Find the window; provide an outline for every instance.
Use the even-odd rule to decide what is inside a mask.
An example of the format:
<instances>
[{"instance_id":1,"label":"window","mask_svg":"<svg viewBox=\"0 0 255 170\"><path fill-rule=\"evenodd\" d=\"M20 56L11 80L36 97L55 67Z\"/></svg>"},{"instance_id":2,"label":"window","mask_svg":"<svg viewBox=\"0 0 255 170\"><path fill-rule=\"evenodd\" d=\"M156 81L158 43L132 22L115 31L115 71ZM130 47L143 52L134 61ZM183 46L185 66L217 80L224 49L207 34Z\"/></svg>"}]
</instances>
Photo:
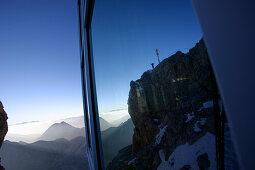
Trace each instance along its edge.
<instances>
[{"instance_id":1,"label":"window","mask_svg":"<svg viewBox=\"0 0 255 170\"><path fill-rule=\"evenodd\" d=\"M0 70L1 74L0 93L0 134L1 138L0 143L0 169L17 170L76 169L89 169L88 158L86 151L85 125L82 104L80 70L79 66L80 62L79 56L78 12L77 1L40 0L38 1L24 0L0 1L0 18L1 22L0 31ZM8 116L7 123L6 120L6 112Z\"/></svg>"},{"instance_id":2,"label":"window","mask_svg":"<svg viewBox=\"0 0 255 170\"><path fill-rule=\"evenodd\" d=\"M86 48L85 67L85 80L84 85L87 89L84 100L88 105L87 111L88 129L92 138L94 158L94 167L110 169L206 169L222 169L234 166L238 167L230 133L230 128L225 113L223 102L220 96L205 43L191 5L188 1L116 1L112 0L108 1L99 0L95 1L86 1L85 24L81 39L85 38L81 48Z\"/></svg>"}]
</instances>

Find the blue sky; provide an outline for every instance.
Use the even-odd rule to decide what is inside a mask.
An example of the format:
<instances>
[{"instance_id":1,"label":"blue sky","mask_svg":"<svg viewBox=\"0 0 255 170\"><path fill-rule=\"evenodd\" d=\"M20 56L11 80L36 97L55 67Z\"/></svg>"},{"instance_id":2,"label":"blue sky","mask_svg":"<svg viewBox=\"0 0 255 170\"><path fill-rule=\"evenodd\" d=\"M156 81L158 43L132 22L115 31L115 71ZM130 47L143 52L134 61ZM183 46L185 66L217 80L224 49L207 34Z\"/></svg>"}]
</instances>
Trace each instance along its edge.
<instances>
[{"instance_id":1,"label":"blue sky","mask_svg":"<svg viewBox=\"0 0 255 170\"><path fill-rule=\"evenodd\" d=\"M77 4L76 0L12 0L0 2L0 71L1 75L0 92L0 100L2 100L9 115L9 122L13 123L17 122L37 120L48 120L82 114L82 104L79 61L79 46L78 27ZM96 0L92 29L93 48L99 108L102 112L120 108L127 108L127 103L130 81L138 79L144 71L150 69L153 61L156 65L155 49L158 48L161 59L165 58L179 50L186 52L198 42L202 35L189 0L180 1L176 0L152 0L148 1L126 0Z\"/></svg>"},{"instance_id":2,"label":"blue sky","mask_svg":"<svg viewBox=\"0 0 255 170\"><path fill-rule=\"evenodd\" d=\"M198 22L196 21L196 17L191 5L190 1L186 0L139 0L125 0L121 1L117 0L96 0L95 4L93 21L92 26L93 50L98 97L98 101L99 107L102 111L120 107L123 108L127 107L127 103L130 81L139 79L143 72L151 68L151 63L158 64L155 52L157 47L159 50L159 54L161 59L165 58L179 50L185 52L192 47L200 40L202 36Z\"/></svg>"},{"instance_id":3,"label":"blue sky","mask_svg":"<svg viewBox=\"0 0 255 170\"><path fill-rule=\"evenodd\" d=\"M82 103L80 77L79 58L78 20L77 15L77 3L72 0L62 0L61 2L56 0L13 0L9 1L0 1L0 66L1 79L0 88L0 98L3 102L6 110L9 116L9 123L14 122L47 119L51 119L78 114L82 114Z\"/></svg>"}]
</instances>

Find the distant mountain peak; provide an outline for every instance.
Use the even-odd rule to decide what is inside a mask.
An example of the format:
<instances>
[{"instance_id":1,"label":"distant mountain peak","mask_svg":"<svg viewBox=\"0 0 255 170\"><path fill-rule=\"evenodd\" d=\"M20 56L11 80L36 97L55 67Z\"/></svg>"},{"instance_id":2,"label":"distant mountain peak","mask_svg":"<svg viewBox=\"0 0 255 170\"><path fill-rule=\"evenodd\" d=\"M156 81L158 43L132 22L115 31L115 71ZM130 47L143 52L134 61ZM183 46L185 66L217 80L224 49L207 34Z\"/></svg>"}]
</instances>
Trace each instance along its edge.
<instances>
[{"instance_id":1,"label":"distant mountain peak","mask_svg":"<svg viewBox=\"0 0 255 170\"><path fill-rule=\"evenodd\" d=\"M42 140L51 141L61 138L66 138L64 139L70 140L76 137L81 136L85 136L85 131L81 128L76 128L69 124L64 121L63 121L59 123L55 123L48 128L39 138L38 140Z\"/></svg>"},{"instance_id":2,"label":"distant mountain peak","mask_svg":"<svg viewBox=\"0 0 255 170\"><path fill-rule=\"evenodd\" d=\"M101 117L99 117L100 124L100 128L102 132L103 131L111 127L112 127L114 126Z\"/></svg>"},{"instance_id":3,"label":"distant mountain peak","mask_svg":"<svg viewBox=\"0 0 255 170\"><path fill-rule=\"evenodd\" d=\"M62 123L58 123L62 125L67 125L72 126L64 121L60 122Z\"/></svg>"},{"instance_id":4,"label":"distant mountain peak","mask_svg":"<svg viewBox=\"0 0 255 170\"><path fill-rule=\"evenodd\" d=\"M59 126L67 126L71 127L76 128L74 127L73 126L69 124L64 121L63 121L59 123L55 123L48 128Z\"/></svg>"}]
</instances>

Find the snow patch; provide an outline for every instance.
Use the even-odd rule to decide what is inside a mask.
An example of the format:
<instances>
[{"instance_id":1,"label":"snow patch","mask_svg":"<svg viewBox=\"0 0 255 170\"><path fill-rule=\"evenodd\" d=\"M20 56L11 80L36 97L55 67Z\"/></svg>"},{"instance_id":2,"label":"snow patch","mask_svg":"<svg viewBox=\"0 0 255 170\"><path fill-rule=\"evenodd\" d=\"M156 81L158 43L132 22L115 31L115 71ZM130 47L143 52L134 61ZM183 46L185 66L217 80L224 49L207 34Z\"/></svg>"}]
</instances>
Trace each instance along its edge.
<instances>
[{"instance_id":1,"label":"snow patch","mask_svg":"<svg viewBox=\"0 0 255 170\"><path fill-rule=\"evenodd\" d=\"M198 126L199 121L197 121L194 125L194 126L193 128L195 132L200 132L201 130Z\"/></svg>"},{"instance_id":2,"label":"snow patch","mask_svg":"<svg viewBox=\"0 0 255 170\"><path fill-rule=\"evenodd\" d=\"M234 137L229 129L230 128L228 123L225 123L224 128L224 161L225 169L229 170L240 169L234 145L233 141Z\"/></svg>"},{"instance_id":3,"label":"snow patch","mask_svg":"<svg viewBox=\"0 0 255 170\"><path fill-rule=\"evenodd\" d=\"M162 149L160 150L159 151L159 155L161 160L161 164L158 166L157 170L167 170L171 169L171 168L170 164L168 160L166 162L165 157L165 155Z\"/></svg>"},{"instance_id":4,"label":"snow patch","mask_svg":"<svg viewBox=\"0 0 255 170\"><path fill-rule=\"evenodd\" d=\"M195 123L193 128L195 132L200 132L201 130L198 126L198 124L203 125L207 124L206 123L207 118L202 118L199 120L195 122L197 123Z\"/></svg>"},{"instance_id":5,"label":"snow patch","mask_svg":"<svg viewBox=\"0 0 255 170\"><path fill-rule=\"evenodd\" d=\"M187 118L185 122L187 123L188 122L194 118L195 116L193 111L192 113L190 113L186 114Z\"/></svg>"},{"instance_id":6,"label":"snow patch","mask_svg":"<svg viewBox=\"0 0 255 170\"><path fill-rule=\"evenodd\" d=\"M160 121L157 119L153 119L154 122L157 123Z\"/></svg>"},{"instance_id":7,"label":"snow patch","mask_svg":"<svg viewBox=\"0 0 255 170\"><path fill-rule=\"evenodd\" d=\"M204 109L213 107L213 101L212 100L210 101L204 102L203 105L198 111L202 111L200 110Z\"/></svg>"},{"instance_id":8,"label":"snow patch","mask_svg":"<svg viewBox=\"0 0 255 170\"><path fill-rule=\"evenodd\" d=\"M168 160L165 161L165 155L163 152L163 150L159 150L159 155L161 160L161 164L159 165L157 169L160 170L169 170L173 169L174 170L182 168L185 165L190 165L192 169L197 170L195 169L199 169L197 162L197 157L202 154L206 153L208 154L208 158L210 162L210 166L209 170L213 170L217 169L216 166L216 155L215 140L215 136L208 132L205 135L198 140L192 145L190 145L187 143L183 145L177 146L173 153L169 156Z\"/></svg>"},{"instance_id":9,"label":"snow patch","mask_svg":"<svg viewBox=\"0 0 255 170\"><path fill-rule=\"evenodd\" d=\"M161 129L162 125L159 125L158 127L160 131L159 132L156 136L155 142L155 146L156 145L160 144L162 138L164 134L166 129L168 126L169 125L166 125L162 128Z\"/></svg>"},{"instance_id":10,"label":"snow patch","mask_svg":"<svg viewBox=\"0 0 255 170\"><path fill-rule=\"evenodd\" d=\"M223 113L223 103L221 99L219 101L220 114L221 116Z\"/></svg>"},{"instance_id":11,"label":"snow patch","mask_svg":"<svg viewBox=\"0 0 255 170\"><path fill-rule=\"evenodd\" d=\"M139 90L142 91L144 90L141 86L139 82L136 82L137 85Z\"/></svg>"},{"instance_id":12,"label":"snow patch","mask_svg":"<svg viewBox=\"0 0 255 170\"><path fill-rule=\"evenodd\" d=\"M134 163L136 159L136 158L133 159L128 162L128 165L130 165Z\"/></svg>"},{"instance_id":13,"label":"snow patch","mask_svg":"<svg viewBox=\"0 0 255 170\"><path fill-rule=\"evenodd\" d=\"M206 123L207 118L201 118L199 122L201 125L205 125Z\"/></svg>"}]
</instances>

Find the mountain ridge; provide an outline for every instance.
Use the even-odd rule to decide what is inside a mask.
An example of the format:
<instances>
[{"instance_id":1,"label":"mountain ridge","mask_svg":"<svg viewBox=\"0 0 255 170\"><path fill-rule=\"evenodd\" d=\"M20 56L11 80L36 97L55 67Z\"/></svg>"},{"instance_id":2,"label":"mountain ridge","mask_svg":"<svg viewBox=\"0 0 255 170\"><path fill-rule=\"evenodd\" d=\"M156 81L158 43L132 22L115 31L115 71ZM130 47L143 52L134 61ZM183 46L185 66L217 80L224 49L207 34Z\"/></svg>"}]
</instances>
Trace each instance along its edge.
<instances>
[{"instance_id":1,"label":"mountain ridge","mask_svg":"<svg viewBox=\"0 0 255 170\"><path fill-rule=\"evenodd\" d=\"M86 141L85 137L78 137L70 141L63 139L59 139L52 141L40 141L30 144L21 144L16 142L4 141L3 145L0 152L0 156L2 159L2 164L6 169L11 170L31 170L60 169L64 170L73 169L77 169L89 168L87 160L86 151L85 153L86 147Z\"/></svg>"},{"instance_id":2,"label":"mountain ridge","mask_svg":"<svg viewBox=\"0 0 255 170\"><path fill-rule=\"evenodd\" d=\"M219 94L217 90L217 85L212 83L213 75L206 47L202 38L198 43L185 54L179 51L159 63L154 69L146 71L142 74L140 79L130 82L130 88L128 100L128 111L135 126L132 144L120 150L107 167L107 169L117 169L121 170L132 169L194 169L198 163L200 169L205 169L215 167L216 161L214 152L216 149L214 144L215 140L214 112L212 98L215 94ZM181 160L177 158L185 151L189 151L190 157ZM210 150L202 149L208 147L205 143L210 143ZM206 145L199 147L200 142ZM192 163L186 160L193 160Z\"/></svg>"},{"instance_id":3,"label":"mountain ridge","mask_svg":"<svg viewBox=\"0 0 255 170\"><path fill-rule=\"evenodd\" d=\"M52 141L60 138L64 138L68 140L74 139L75 138L79 136L85 136L85 129L83 128L76 128L67 123L63 121L60 123L55 123L48 128L37 140L39 140Z\"/></svg>"},{"instance_id":4,"label":"mountain ridge","mask_svg":"<svg viewBox=\"0 0 255 170\"><path fill-rule=\"evenodd\" d=\"M117 155L118 151L124 147L128 146L128 145L132 144L133 129L134 127L133 123L131 119L128 119L128 120L117 127L113 127L109 128L106 130L101 132L102 142L104 156L105 164L106 166L110 162L115 155Z\"/></svg>"}]
</instances>

